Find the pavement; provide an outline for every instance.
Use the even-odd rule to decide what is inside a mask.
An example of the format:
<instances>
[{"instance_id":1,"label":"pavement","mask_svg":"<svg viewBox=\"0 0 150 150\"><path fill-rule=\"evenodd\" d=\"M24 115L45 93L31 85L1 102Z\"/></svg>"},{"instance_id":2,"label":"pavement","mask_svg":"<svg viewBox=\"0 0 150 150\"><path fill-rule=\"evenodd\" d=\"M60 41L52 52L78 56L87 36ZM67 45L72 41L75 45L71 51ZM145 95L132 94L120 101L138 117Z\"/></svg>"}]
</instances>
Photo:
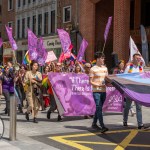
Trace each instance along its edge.
<instances>
[{"instance_id":1,"label":"pavement","mask_svg":"<svg viewBox=\"0 0 150 150\"><path fill-rule=\"evenodd\" d=\"M136 116L133 117L129 116L129 123L128 121L129 126L128 128L122 127L122 113L114 114L110 113L104 114L104 121L109 130L106 134L102 134L100 131L96 131L91 128L92 119L85 119L82 117L65 117L62 122L57 122L57 112L55 112L51 115L51 119L49 121L46 117L46 111L40 111L38 117L39 124L33 123L31 118L28 123L25 119L25 115L17 113L17 141L9 141L9 124L10 124L8 116L4 114L5 101L2 99L2 103L0 107L0 114L4 121L5 127L5 131L3 139L0 140L0 150L34 150L32 149L39 150L79 150L77 149L84 150L124 150L122 149L131 150L150 150L150 132L149 128L144 130L137 130ZM149 108L143 107L143 122L149 127L150 120L149 118L150 110Z\"/></svg>"}]
</instances>

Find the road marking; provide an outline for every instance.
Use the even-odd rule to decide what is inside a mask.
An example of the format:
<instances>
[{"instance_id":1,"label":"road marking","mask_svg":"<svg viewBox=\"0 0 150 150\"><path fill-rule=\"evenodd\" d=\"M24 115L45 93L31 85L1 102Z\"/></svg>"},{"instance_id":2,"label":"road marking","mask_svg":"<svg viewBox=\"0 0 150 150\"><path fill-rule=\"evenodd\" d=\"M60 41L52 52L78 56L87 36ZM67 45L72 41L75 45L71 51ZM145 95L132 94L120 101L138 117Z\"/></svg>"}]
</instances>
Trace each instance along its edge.
<instances>
[{"instance_id":1,"label":"road marking","mask_svg":"<svg viewBox=\"0 0 150 150\"><path fill-rule=\"evenodd\" d=\"M119 144L108 142L98 142L84 141L73 141L71 142L79 143L88 144L101 145L113 145L111 146L115 145L114 146Z\"/></svg>"},{"instance_id":2,"label":"road marking","mask_svg":"<svg viewBox=\"0 0 150 150\"><path fill-rule=\"evenodd\" d=\"M81 141L73 140L69 140L69 138L74 138L83 137L99 135L104 135L100 132L90 133L77 134L69 135L58 136L50 137L48 138L51 139L57 142L59 142L66 145L73 147L80 150L94 150L90 148L80 144L85 144L100 145L117 146L114 150L123 150L127 147L129 146L134 147L150 147L150 145L134 144L130 144L130 143L135 137L138 133L139 132L145 132L143 133L147 132L142 130L136 130L130 129L128 130L123 130L113 131L109 131L105 134L108 135L106 134L119 133L124 133L129 132L128 136L126 136L124 140L120 143L106 142L99 142Z\"/></svg>"},{"instance_id":3,"label":"road marking","mask_svg":"<svg viewBox=\"0 0 150 150\"><path fill-rule=\"evenodd\" d=\"M123 150L127 147L134 137L138 134L138 130L132 130L126 138L114 149L117 150Z\"/></svg>"},{"instance_id":4,"label":"road marking","mask_svg":"<svg viewBox=\"0 0 150 150\"><path fill-rule=\"evenodd\" d=\"M79 144L74 142L70 140L66 140L60 137L49 137L49 138L61 143L72 147L76 148L80 150L94 150L90 148Z\"/></svg>"},{"instance_id":5,"label":"road marking","mask_svg":"<svg viewBox=\"0 0 150 150\"><path fill-rule=\"evenodd\" d=\"M127 146L136 147L150 147L150 145L137 144L130 144Z\"/></svg>"}]
</instances>

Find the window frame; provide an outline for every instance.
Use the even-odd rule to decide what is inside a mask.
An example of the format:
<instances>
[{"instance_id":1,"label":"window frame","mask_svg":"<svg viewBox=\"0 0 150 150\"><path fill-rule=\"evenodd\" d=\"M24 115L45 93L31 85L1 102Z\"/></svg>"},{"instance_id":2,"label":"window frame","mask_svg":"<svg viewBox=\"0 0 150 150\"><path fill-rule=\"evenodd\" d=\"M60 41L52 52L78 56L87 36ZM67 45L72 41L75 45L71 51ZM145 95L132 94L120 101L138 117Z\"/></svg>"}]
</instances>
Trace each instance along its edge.
<instances>
[{"instance_id":1,"label":"window frame","mask_svg":"<svg viewBox=\"0 0 150 150\"><path fill-rule=\"evenodd\" d=\"M11 0L12 2L12 8L9 7L10 5L10 0L8 0L8 12L9 11L13 10L13 0Z\"/></svg>"},{"instance_id":2,"label":"window frame","mask_svg":"<svg viewBox=\"0 0 150 150\"><path fill-rule=\"evenodd\" d=\"M71 22L71 20L72 16L71 18L72 12L72 6L71 5L63 7L63 23L67 23ZM70 20L69 21L65 21L65 10L66 8L70 8Z\"/></svg>"}]
</instances>

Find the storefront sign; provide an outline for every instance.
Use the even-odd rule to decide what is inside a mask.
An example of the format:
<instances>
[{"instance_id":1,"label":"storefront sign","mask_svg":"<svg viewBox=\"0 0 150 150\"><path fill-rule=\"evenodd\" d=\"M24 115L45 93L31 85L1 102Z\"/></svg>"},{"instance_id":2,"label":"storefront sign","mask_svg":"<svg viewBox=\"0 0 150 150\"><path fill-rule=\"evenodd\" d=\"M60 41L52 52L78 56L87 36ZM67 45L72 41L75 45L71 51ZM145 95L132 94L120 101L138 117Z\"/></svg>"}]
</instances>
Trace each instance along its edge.
<instances>
[{"instance_id":1,"label":"storefront sign","mask_svg":"<svg viewBox=\"0 0 150 150\"><path fill-rule=\"evenodd\" d=\"M50 49L61 48L61 44L59 39L56 35L56 37L49 37L43 38L44 40L44 45L46 49Z\"/></svg>"},{"instance_id":2,"label":"storefront sign","mask_svg":"<svg viewBox=\"0 0 150 150\"><path fill-rule=\"evenodd\" d=\"M12 55L12 51L11 46L9 42L3 42L3 56L7 56L5 55L9 56L7 55Z\"/></svg>"}]
</instances>

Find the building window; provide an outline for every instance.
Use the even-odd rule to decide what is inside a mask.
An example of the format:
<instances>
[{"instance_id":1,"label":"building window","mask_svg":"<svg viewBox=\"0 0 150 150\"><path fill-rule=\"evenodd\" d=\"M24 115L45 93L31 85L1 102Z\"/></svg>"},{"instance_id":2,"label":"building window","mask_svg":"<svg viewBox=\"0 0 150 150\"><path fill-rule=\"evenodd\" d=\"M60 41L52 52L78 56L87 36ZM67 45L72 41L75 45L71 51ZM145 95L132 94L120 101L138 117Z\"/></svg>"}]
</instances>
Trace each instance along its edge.
<instances>
[{"instance_id":1,"label":"building window","mask_svg":"<svg viewBox=\"0 0 150 150\"><path fill-rule=\"evenodd\" d=\"M44 34L48 34L48 12L47 12L45 13L44 14Z\"/></svg>"},{"instance_id":2,"label":"building window","mask_svg":"<svg viewBox=\"0 0 150 150\"><path fill-rule=\"evenodd\" d=\"M68 7L64 7L63 10L63 22L66 23L71 21L71 6L66 6Z\"/></svg>"},{"instance_id":3,"label":"building window","mask_svg":"<svg viewBox=\"0 0 150 150\"><path fill-rule=\"evenodd\" d=\"M18 9L21 5L21 0L18 0Z\"/></svg>"},{"instance_id":4,"label":"building window","mask_svg":"<svg viewBox=\"0 0 150 150\"><path fill-rule=\"evenodd\" d=\"M34 3L36 0L33 0Z\"/></svg>"},{"instance_id":5,"label":"building window","mask_svg":"<svg viewBox=\"0 0 150 150\"><path fill-rule=\"evenodd\" d=\"M22 21L22 38L25 38L25 18L23 18Z\"/></svg>"},{"instance_id":6,"label":"building window","mask_svg":"<svg viewBox=\"0 0 150 150\"><path fill-rule=\"evenodd\" d=\"M36 16L33 16L33 26L32 29L33 27L33 32L36 33Z\"/></svg>"},{"instance_id":7,"label":"building window","mask_svg":"<svg viewBox=\"0 0 150 150\"><path fill-rule=\"evenodd\" d=\"M42 14L39 14L38 17L38 35L41 35L42 31Z\"/></svg>"},{"instance_id":8,"label":"building window","mask_svg":"<svg viewBox=\"0 0 150 150\"><path fill-rule=\"evenodd\" d=\"M51 33L55 33L55 10L53 11L51 11Z\"/></svg>"},{"instance_id":9,"label":"building window","mask_svg":"<svg viewBox=\"0 0 150 150\"><path fill-rule=\"evenodd\" d=\"M20 38L20 20L17 20L17 38Z\"/></svg>"},{"instance_id":10,"label":"building window","mask_svg":"<svg viewBox=\"0 0 150 150\"><path fill-rule=\"evenodd\" d=\"M28 0L28 4L32 3L31 2L31 0Z\"/></svg>"},{"instance_id":11,"label":"building window","mask_svg":"<svg viewBox=\"0 0 150 150\"><path fill-rule=\"evenodd\" d=\"M8 27L13 27L13 22L8 22Z\"/></svg>"},{"instance_id":12,"label":"building window","mask_svg":"<svg viewBox=\"0 0 150 150\"><path fill-rule=\"evenodd\" d=\"M8 11L13 9L13 0L8 0Z\"/></svg>"},{"instance_id":13,"label":"building window","mask_svg":"<svg viewBox=\"0 0 150 150\"><path fill-rule=\"evenodd\" d=\"M30 17L27 17L27 27L30 28Z\"/></svg>"},{"instance_id":14,"label":"building window","mask_svg":"<svg viewBox=\"0 0 150 150\"><path fill-rule=\"evenodd\" d=\"M26 5L26 0L23 0L23 6Z\"/></svg>"}]
</instances>

